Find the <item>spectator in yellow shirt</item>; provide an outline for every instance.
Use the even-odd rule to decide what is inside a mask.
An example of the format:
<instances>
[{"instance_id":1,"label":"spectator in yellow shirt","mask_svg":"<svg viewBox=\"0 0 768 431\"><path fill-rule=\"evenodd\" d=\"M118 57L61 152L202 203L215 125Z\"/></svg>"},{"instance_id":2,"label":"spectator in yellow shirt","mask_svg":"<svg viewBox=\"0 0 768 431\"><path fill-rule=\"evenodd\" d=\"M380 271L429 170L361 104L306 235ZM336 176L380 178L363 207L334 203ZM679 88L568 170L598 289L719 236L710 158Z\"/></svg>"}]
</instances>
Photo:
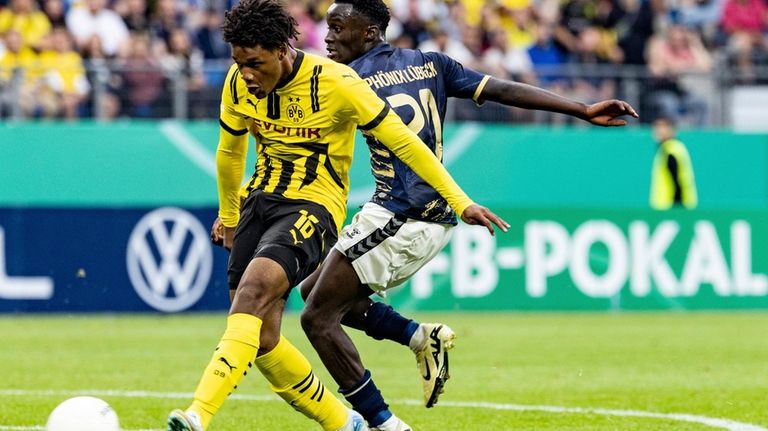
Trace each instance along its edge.
<instances>
[{"instance_id":1,"label":"spectator in yellow shirt","mask_svg":"<svg viewBox=\"0 0 768 431\"><path fill-rule=\"evenodd\" d=\"M42 11L38 10L35 0L11 0L9 8L0 10L0 35L3 35L12 30L19 32L22 38L22 44L37 50L41 49L46 37L52 28L49 19Z\"/></svg>"},{"instance_id":2,"label":"spectator in yellow shirt","mask_svg":"<svg viewBox=\"0 0 768 431\"><path fill-rule=\"evenodd\" d=\"M9 30L4 35L3 39L6 51L0 55L0 113L4 116L10 114L16 104L21 104L22 109L27 110L27 106L23 106L25 102L32 103L36 100L36 84L39 77L38 56L30 47L23 45L21 33L15 30Z\"/></svg>"},{"instance_id":3,"label":"spectator in yellow shirt","mask_svg":"<svg viewBox=\"0 0 768 431\"><path fill-rule=\"evenodd\" d=\"M90 86L86 76L81 56L73 49L74 45L72 37L64 27L54 28L49 38L50 49L40 53L40 63L45 72L45 89L52 94L58 103L58 114L68 119L74 119L78 117L79 106L89 94Z\"/></svg>"}]
</instances>

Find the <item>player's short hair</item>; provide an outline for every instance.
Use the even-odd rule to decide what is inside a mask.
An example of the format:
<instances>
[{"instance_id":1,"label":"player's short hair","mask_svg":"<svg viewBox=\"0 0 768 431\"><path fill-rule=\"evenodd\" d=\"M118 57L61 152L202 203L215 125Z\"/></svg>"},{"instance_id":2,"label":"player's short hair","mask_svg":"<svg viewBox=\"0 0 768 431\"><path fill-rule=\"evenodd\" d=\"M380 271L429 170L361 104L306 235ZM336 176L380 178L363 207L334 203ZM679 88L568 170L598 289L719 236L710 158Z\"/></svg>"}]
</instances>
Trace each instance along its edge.
<instances>
[{"instance_id":1,"label":"player's short hair","mask_svg":"<svg viewBox=\"0 0 768 431\"><path fill-rule=\"evenodd\" d=\"M223 26L223 39L234 46L247 47L254 47L258 46L271 51L290 43L290 39L297 37L299 33L297 29L298 23L289 13L279 0L242 0L241 2L225 13L225 20Z\"/></svg>"},{"instance_id":2,"label":"player's short hair","mask_svg":"<svg viewBox=\"0 0 768 431\"><path fill-rule=\"evenodd\" d=\"M352 4L353 12L361 15L371 21L374 25L378 26L381 32L385 33L390 20L390 13L388 8L382 0L335 0L335 3L340 4Z\"/></svg>"}]
</instances>

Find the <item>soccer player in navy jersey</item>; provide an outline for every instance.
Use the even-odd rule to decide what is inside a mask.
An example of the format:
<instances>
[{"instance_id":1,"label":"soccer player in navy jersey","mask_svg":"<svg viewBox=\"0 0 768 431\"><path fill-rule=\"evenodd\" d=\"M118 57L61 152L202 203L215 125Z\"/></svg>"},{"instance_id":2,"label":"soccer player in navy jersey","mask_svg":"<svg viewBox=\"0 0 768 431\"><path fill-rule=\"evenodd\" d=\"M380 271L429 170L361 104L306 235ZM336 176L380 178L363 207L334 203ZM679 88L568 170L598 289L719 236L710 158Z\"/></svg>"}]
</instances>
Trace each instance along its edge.
<instances>
[{"instance_id":1,"label":"soccer player in navy jersey","mask_svg":"<svg viewBox=\"0 0 768 431\"><path fill-rule=\"evenodd\" d=\"M419 324L400 315L388 305L370 300L370 294L383 292L404 282L439 252L449 239L451 229L456 223L455 214L443 198L372 135L364 131L371 154L372 171L376 181L376 189L372 198L345 228L320 269L301 284L306 303L302 318L302 326L323 362L354 409L364 416L372 430L407 431L411 428L391 412L362 362L354 345L340 324L365 331L372 338L393 340L410 347L416 354L423 381L425 406L433 407L448 376L447 350L452 346L454 334L445 324ZM385 42L384 35L390 18L387 6L380 0L336 0L327 13L328 34L325 40L330 59L351 66L425 143L438 158L442 159L442 127L448 97L470 98L479 104L488 100L512 106L567 114L601 126L624 126L626 121L617 117L627 115L638 117L633 108L624 101L610 100L588 105L567 99L537 87L491 77L467 68L444 54L394 48Z\"/></svg>"}]
</instances>

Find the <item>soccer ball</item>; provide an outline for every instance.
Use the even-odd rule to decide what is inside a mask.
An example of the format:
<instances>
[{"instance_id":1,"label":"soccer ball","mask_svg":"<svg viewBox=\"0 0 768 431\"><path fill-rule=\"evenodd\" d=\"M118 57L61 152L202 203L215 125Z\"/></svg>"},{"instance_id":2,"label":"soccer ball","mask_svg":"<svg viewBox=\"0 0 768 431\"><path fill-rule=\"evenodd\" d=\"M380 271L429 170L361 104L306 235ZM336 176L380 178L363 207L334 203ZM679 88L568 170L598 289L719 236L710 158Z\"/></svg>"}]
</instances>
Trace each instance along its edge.
<instances>
[{"instance_id":1,"label":"soccer ball","mask_svg":"<svg viewBox=\"0 0 768 431\"><path fill-rule=\"evenodd\" d=\"M49 416L46 427L46 431L120 431L119 421L116 412L104 401L97 398L86 396L80 396L66 400L57 406Z\"/></svg>"}]
</instances>

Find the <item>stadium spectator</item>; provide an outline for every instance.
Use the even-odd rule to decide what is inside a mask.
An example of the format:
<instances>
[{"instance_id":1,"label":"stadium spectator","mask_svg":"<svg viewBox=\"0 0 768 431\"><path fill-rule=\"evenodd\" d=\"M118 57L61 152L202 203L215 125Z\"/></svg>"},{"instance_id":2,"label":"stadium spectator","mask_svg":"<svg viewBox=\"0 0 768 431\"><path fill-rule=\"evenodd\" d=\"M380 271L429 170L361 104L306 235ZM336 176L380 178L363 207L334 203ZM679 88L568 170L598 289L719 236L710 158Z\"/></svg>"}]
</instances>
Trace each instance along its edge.
<instances>
[{"instance_id":1,"label":"stadium spectator","mask_svg":"<svg viewBox=\"0 0 768 431\"><path fill-rule=\"evenodd\" d=\"M683 25L688 27L695 28L709 41L714 40L718 25L726 0L681 0L676 9L672 9L678 14L678 21Z\"/></svg>"},{"instance_id":2,"label":"stadium spectator","mask_svg":"<svg viewBox=\"0 0 768 431\"><path fill-rule=\"evenodd\" d=\"M79 53L74 50L74 44L71 36L64 27L57 27L50 33L50 49L42 52L39 57L40 65L45 75L45 84L42 91L49 93L56 103L56 110L51 114L71 120L78 118L80 105L84 102L90 90L90 85L86 77L82 59Z\"/></svg>"},{"instance_id":3,"label":"stadium spectator","mask_svg":"<svg viewBox=\"0 0 768 431\"><path fill-rule=\"evenodd\" d=\"M733 34L743 32L755 34L762 33L766 28L768 21L768 5L762 0L726 0L722 14L721 24L724 31L729 34Z\"/></svg>"},{"instance_id":4,"label":"stadium spectator","mask_svg":"<svg viewBox=\"0 0 768 431\"><path fill-rule=\"evenodd\" d=\"M182 70L187 77L197 83L191 88L196 88L203 83L202 78L202 65L203 57L202 53L197 47L193 45L187 31L181 28L174 28L170 33L168 42L167 53L162 59L165 70Z\"/></svg>"},{"instance_id":5,"label":"stadium spectator","mask_svg":"<svg viewBox=\"0 0 768 431\"><path fill-rule=\"evenodd\" d=\"M178 28L171 31L167 54L162 57L161 61L167 76L171 82L176 83L182 77L187 96L187 113L192 118L209 118L216 115L218 111L218 107L208 102L217 98L216 89L206 85L206 77L203 71L203 56L201 51L191 43L191 39L185 29Z\"/></svg>"},{"instance_id":6,"label":"stadium spectator","mask_svg":"<svg viewBox=\"0 0 768 431\"><path fill-rule=\"evenodd\" d=\"M28 114L32 109L31 105L36 99L36 81L38 56L30 47L24 45L21 33L15 30L10 30L4 33L3 41L4 49L0 54L0 116L8 116L14 113L15 108L21 109L21 103L27 103L24 107Z\"/></svg>"},{"instance_id":7,"label":"stadium spectator","mask_svg":"<svg viewBox=\"0 0 768 431\"><path fill-rule=\"evenodd\" d=\"M42 3L42 9L50 22L52 27L53 28L66 26L66 5L64 0L44 0Z\"/></svg>"},{"instance_id":8,"label":"stadium spectator","mask_svg":"<svg viewBox=\"0 0 768 431\"><path fill-rule=\"evenodd\" d=\"M151 17L151 22L150 26L152 31L152 36L161 40L168 44L170 37L172 31L177 28L187 28L187 17L180 8L178 8L175 0L157 0L155 4L155 10Z\"/></svg>"},{"instance_id":9,"label":"stadium spectator","mask_svg":"<svg viewBox=\"0 0 768 431\"><path fill-rule=\"evenodd\" d=\"M206 60L218 60L230 58L230 49L227 43L223 39L222 27L222 12L213 8L209 8L204 11L201 27L195 32L195 41L198 48L202 51L203 55Z\"/></svg>"},{"instance_id":10,"label":"stadium spectator","mask_svg":"<svg viewBox=\"0 0 768 431\"><path fill-rule=\"evenodd\" d=\"M418 46L428 40L430 36L427 25L434 22L437 6L433 0L393 0L391 4L393 16L402 24L402 36L408 38L412 41L411 46Z\"/></svg>"},{"instance_id":11,"label":"stadium spectator","mask_svg":"<svg viewBox=\"0 0 768 431\"><path fill-rule=\"evenodd\" d=\"M74 7L67 13L66 18L67 29L74 36L78 50L83 51L91 42L92 36L100 39L99 43L104 53L109 57L115 56L123 44L128 41L129 33L128 29L121 17L114 11L107 8L106 0L84 0L84 5Z\"/></svg>"},{"instance_id":12,"label":"stadium spectator","mask_svg":"<svg viewBox=\"0 0 768 431\"><path fill-rule=\"evenodd\" d=\"M652 169L650 196L650 204L653 209L662 210L678 207L691 209L697 207L698 199L691 159L687 149L683 143L677 139L674 121L665 117L660 117L653 122L652 134L658 146Z\"/></svg>"},{"instance_id":13,"label":"stadium spectator","mask_svg":"<svg viewBox=\"0 0 768 431\"><path fill-rule=\"evenodd\" d=\"M470 67L476 67L476 57L465 45L461 40L451 38L446 30L442 28L438 28L431 32L430 38L421 43L418 47L421 51L428 52L438 52L443 53L453 58L463 65Z\"/></svg>"},{"instance_id":14,"label":"stadium spectator","mask_svg":"<svg viewBox=\"0 0 768 431\"><path fill-rule=\"evenodd\" d=\"M560 21L554 32L555 39L562 49L569 54L577 52L579 48L579 44L578 37L581 32L592 24L597 0L567 0L562 6L560 14Z\"/></svg>"},{"instance_id":15,"label":"stadium spectator","mask_svg":"<svg viewBox=\"0 0 768 431\"><path fill-rule=\"evenodd\" d=\"M712 58L703 45L698 35L692 30L677 24L672 24L662 36L657 35L652 38L649 44L648 55L648 68L653 78L648 96L661 115L670 118L676 122L686 122L700 127L705 124L708 111L706 101L694 86L702 81L697 81L695 75L710 71L712 67Z\"/></svg>"},{"instance_id":16,"label":"stadium spectator","mask_svg":"<svg viewBox=\"0 0 768 431\"><path fill-rule=\"evenodd\" d=\"M585 64L620 64L624 59L624 52L618 45L616 38L604 30L596 26L589 26L582 30L578 37L577 45L578 49L572 56L570 60L572 63Z\"/></svg>"},{"instance_id":17,"label":"stadium spectator","mask_svg":"<svg viewBox=\"0 0 768 431\"><path fill-rule=\"evenodd\" d=\"M38 51L44 47L45 39L51 29L51 24L46 14L39 10L35 0L11 0L9 7L5 9L0 10L0 36L7 33L12 30L20 33L22 46L30 47Z\"/></svg>"},{"instance_id":18,"label":"stadium spectator","mask_svg":"<svg viewBox=\"0 0 768 431\"><path fill-rule=\"evenodd\" d=\"M289 12L297 21L299 34L295 41L294 46L305 51L322 55L325 51L325 46L322 40L324 33L320 29L318 23L315 21L305 3L300 0L290 0L287 5Z\"/></svg>"},{"instance_id":19,"label":"stadium spectator","mask_svg":"<svg viewBox=\"0 0 768 431\"><path fill-rule=\"evenodd\" d=\"M661 14L661 8L657 5L653 6L660 1L638 0L624 0L622 5L624 14L616 25L618 44L624 54L624 63L632 65L646 65L646 50L648 42L654 34L654 25L657 16Z\"/></svg>"},{"instance_id":20,"label":"stadium spectator","mask_svg":"<svg viewBox=\"0 0 768 431\"><path fill-rule=\"evenodd\" d=\"M120 0L115 3L115 9L122 18L130 32L147 32L150 28L150 20L151 14L146 0Z\"/></svg>"},{"instance_id":21,"label":"stadium spectator","mask_svg":"<svg viewBox=\"0 0 768 431\"><path fill-rule=\"evenodd\" d=\"M527 47L523 46L510 45L510 40L506 33L500 31L496 31L490 34L490 45L481 56L481 69L495 76L508 78L512 78L518 81L530 83L535 82L535 76L533 70L533 64L529 55Z\"/></svg>"},{"instance_id":22,"label":"stadium spectator","mask_svg":"<svg viewBox=\"0 0 768 431\"><path fill-rule=\"evenodd\" d=\"M761 0L726 0L722 16L721 25L724 32L729 37L726 46L730 62L737 70L736 83L751 84L766 80L768 77L760 77L755 71L754 65L759 64L768 65L768 39L764 34L768 27L768 5Z\"/></svg>"},{"instance_id":23,"label":"stadium spectator","mask_svg":"<svg viewBox=\"0 0 768 431\"><path fill-rule=\"evenodd\" d=\"M544 68L548 69L543 73L539 70L536 71L540 74L540 82L547 84L556 77L555 73L557 68L566 63L566 54L554 40L554 35L555 25L548 22L540 22L537 28L536 39L534 43L528 50L528 54L533 64L537 69Z\"/></svg>"},{"instance_id":24,"label":"stadium spectator","mask_svg":"<svg viewBox=\"0 0 768 431\"><path fill-rule=\"evenodd\" d=\"M116 118L120 113L121 109L121 104L119 95L122 84L120 74L114 64L113 59L107 57L103 50L100 38L94 35L88 41L85 47L82 48L82 56L89 66L87 73L88 80L94 88L93 94L99 98L96 100L89 100L88 106L88 110L92 116L97 117L104 120Z\"/></svg>"},{"instance_id":25,"label":"stadium spectator","mask_svg":"<svg viewBox=\"0 0 768 431\"><path fill-rule=\"evenodd\" d=\"M603 66L620 62L623 58L623 53L613 39L604 37L605 33L599 28L595 26L588 26L579 33L577 43L577 51L572 54L569 61L574 67L578 67L579 75L570 78L570 90L565 92L569 97L591 103L616 97L617 92L615 78L609 75Z\"/></svg>"},{"instance_id":26,"label":"stadium spectator","mask_svg":"<svg viewBox=\"0 0 768 431\"><path fill-rule=\"evenodd\" d=\"M144 34L131 34L125 56L121 57L119 63L122 74L122 88L123 96L127 102L128 114L133 117L142 118L150 118L158 116L161 112L159 102L164 101L161 97L164 91L165 79L161 69L161 63L152 47L150 38Z\"/></svg>"},{"instance_id":27,"label":"stadium spectator","mask_svg":"<svg viewBox=\"0 0 768 431\"><path fill-rule=\"evenodd\" d=\"M530 5L526 4L519 5L507 3L508 7L499 7L498 12L500 17L499 22L502 30L506 33L509 45L515 49L526 49L533 45L536 41L537 35L537 24L534 18L533 9Z\"/></svg>"},{"instance_id":28,"label":"stadium spectator","mask_svg":"<svg viewBox=\"0 0 768 431\"><path fill-rule=\"evenodd\" d=\"M0 68L10 70L14 73L9 77L15 81L7 96L16 98L7 101L7 106L17 105L24 116L30 118L57 118L60 112L61 104L59 96L51 85L53 77L49 76L43 56L35 52L31 48L22 46L20 33L11 30L6 37L8 50L5 57L0 62ZM1 66L9 63L10 67ZM8 74L2 79L8 79ZM44 45L49 45L48 40Z\"/></svg>"}]
</instances>

